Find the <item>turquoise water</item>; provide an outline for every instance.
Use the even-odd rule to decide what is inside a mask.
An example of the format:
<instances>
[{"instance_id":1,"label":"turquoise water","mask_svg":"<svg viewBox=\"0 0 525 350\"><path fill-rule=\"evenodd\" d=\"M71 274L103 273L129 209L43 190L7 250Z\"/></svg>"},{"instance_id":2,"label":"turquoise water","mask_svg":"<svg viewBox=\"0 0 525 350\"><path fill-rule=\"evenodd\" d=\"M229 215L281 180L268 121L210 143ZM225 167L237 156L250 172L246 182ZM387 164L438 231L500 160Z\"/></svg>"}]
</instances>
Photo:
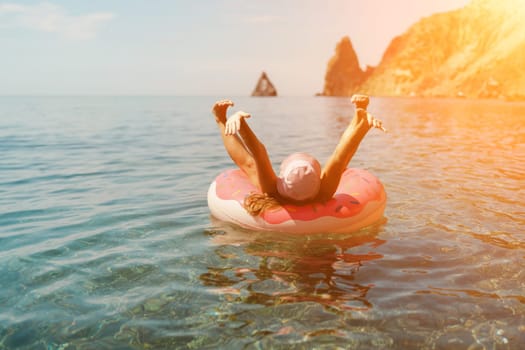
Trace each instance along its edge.
<instances>
[{"instance_id":1,"label":"turquoise water","mask_svg":"<svg viewBox=\"0 0 525 350\"><path fill-rule=\"evenodd\" d=\"M0 97L0 349L319 349L406 348L431 349L516 349L525 342L525 103L459 100L374 98L369 110L383 119L390 133L370 132L350 165L367 169L383 180L388 196L384 220L355 234L339 235L331 234L299 237L247 231L215 221L209 215L206 200L207 187L218 173L232 165L223 148L210 112L215 97ZM291 151L308 151L324 162L352 115L348 98L235 98L236 107L252 113L251 125L265 143L276 165Z\"/></svg>"}]
</instances>

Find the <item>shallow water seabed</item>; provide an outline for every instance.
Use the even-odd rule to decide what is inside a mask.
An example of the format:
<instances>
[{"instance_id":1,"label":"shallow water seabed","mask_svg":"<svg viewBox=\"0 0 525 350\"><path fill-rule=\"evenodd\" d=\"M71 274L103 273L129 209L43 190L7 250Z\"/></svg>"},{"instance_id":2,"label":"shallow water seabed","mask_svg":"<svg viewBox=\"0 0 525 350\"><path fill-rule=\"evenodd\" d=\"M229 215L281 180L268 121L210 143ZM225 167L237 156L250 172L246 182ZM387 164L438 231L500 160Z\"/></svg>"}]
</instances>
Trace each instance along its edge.
<instances>
[{"instance_id":1,"label":"shallow water seabed","mask_svg":"<svg viewBox=\"0 0 525 350\"><path fill-rule=\"evenodd\" d=\"M196 97L1 97L0 106L0 348L13 349L171 348L188 349L285 348L516 349L525 343L525 212L523 180L525 176L525 104L491 101L373 98L369 110L384 121L388 135L372 129L350 165L367 169L380 178L389 196L384 221L354 234L296 236L248 231L210 219L205 193L214 176L233 165L226 155L209 111L216 98ZM350 101L338 98L279 98L271 99L235 98L236 108L252 112L251 125L266 144L276 167L289 152L306 151L325 161L352 115Z\"/></svg>"}]
</instances>

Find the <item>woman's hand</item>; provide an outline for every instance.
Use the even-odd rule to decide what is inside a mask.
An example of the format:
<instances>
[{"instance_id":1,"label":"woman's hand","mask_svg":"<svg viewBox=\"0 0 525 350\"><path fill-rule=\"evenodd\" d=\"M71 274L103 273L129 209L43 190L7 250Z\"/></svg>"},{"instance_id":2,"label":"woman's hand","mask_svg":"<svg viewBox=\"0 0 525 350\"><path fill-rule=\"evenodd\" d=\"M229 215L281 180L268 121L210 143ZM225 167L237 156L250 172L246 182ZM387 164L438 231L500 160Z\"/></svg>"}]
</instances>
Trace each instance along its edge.
<instances>
[{"instance_id":1,"label":"woman's hand","mask_svg":"<svg viewBox=\"0 0 525 350\"><path fill-rule=\"evenodd\" d=\"M381 120L377 119L367 112L367 121L370 128L377 128L381 130L386 133L387 131L387 129L383 127L382 122Z\"/></svg>"},{"instance_id":2,"label":"woman's hand","mask_svg":"<svg viewBox=\"0 0 525 350\"><path fill-rule=\"evenodd\" d=\"M229 118L226 123L225 131L225 135L234 135L240 130L241 124L242 119L246 119L251 117L252 116L248 113L242 111L238 111Z\"/></svg>"}]
</instances>

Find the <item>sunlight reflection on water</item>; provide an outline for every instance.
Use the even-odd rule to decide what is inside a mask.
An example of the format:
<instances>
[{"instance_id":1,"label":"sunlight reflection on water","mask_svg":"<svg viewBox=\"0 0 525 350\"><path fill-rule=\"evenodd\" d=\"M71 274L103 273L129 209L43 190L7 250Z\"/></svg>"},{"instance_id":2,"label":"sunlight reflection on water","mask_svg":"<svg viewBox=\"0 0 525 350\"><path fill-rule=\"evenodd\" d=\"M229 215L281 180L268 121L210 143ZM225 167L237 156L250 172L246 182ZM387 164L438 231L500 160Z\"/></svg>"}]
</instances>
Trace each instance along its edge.
<instances>
[{"instance_id":1,"label":"sunlight reflection on water","mask_svg":"<svg viewBox=\"0 0 525 350\"><path fill-rule=\"evenodd\" d=\"M383 119L390 133L370 132L350 165L368 169L382 180L388 195L384 221L352 235L287 236L247 231L211 219L206 205L207 186L218 173L232 165L223 148L209 111L215 98L198 97L98 98L1 98L0 111L0 279L0 347L11 348L277 348L282 347L329 348L516 348L525 342L525 203L525 136L523 103L437 99L372 98L370 112ZM276 166L291 151L307 151L325 161L352 115L348 98L270 98L236 98L236 107L252 113L251 124L266 145Z\"/></svg>"}]
</instances>

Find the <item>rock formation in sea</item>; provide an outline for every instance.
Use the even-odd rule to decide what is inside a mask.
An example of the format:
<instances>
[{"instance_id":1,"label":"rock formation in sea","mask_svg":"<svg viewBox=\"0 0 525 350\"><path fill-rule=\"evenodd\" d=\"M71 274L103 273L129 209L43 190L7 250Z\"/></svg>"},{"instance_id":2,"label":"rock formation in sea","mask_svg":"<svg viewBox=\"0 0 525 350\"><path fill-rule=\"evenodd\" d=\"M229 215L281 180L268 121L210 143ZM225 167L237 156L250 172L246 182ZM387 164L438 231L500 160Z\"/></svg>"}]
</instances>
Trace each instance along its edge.
<instances>
[{"instance_id":1,"label":"rock formation in sea","mask_svg":"<svg viewBox=\"0 0 525 350\"><path fill-rule=\"evenodd\" d=\"M263 71L253 91L251 96L277 96L277 91L273 84L271 82L266 73Z\"/></svg>"},{"instance_id":2,"label":"rock formation in sea","mask_svg":"<svg viewBox=\"0 0 525 350\"><path fill-rule=\"evenodd\" d=\"M316 96L350 96L359 91L360 87L373 72L374 67L368 66L365 71L362 70L359 63L358 57L348 36L344 36L336 46L334 54L328 62L323 90L321 93L316 93Z\"/></svg>"},{"instance_id":3,"label":"rock formation in sea","mask_svg":"<svg viewBox=\"0 0 525 350\"><path fill-rule=\"evenodd\" d=\"M364 71L360 67L358 59L349 37L346 36L337 44L334 55L329 61L325 77L325 83L322 95L331 96L347 96L352 94L363 83L365 79L371 72L370 70Z\"/></svg>"},{"instance_id":4,"label":"rock formation in sea","mask_svg":"<svg viewBox=\"0 0 525 350\"><path fill-rule=\"evenodd\" d=\"M360 70L357 60L347 59L339 66L333 61L342 62L342 55L336 55L329 61L326 76L324 95L348 96L356 92L387 96L430 96L487 98L525 99L525 31L523 27L525 20L525 0L473 0L470 4L461 9L449 12L436 14L422 19L409 28L405 33L393 39L385 52L379 65L373 69L368 76Z\"/></svg>"}]
</instances>

